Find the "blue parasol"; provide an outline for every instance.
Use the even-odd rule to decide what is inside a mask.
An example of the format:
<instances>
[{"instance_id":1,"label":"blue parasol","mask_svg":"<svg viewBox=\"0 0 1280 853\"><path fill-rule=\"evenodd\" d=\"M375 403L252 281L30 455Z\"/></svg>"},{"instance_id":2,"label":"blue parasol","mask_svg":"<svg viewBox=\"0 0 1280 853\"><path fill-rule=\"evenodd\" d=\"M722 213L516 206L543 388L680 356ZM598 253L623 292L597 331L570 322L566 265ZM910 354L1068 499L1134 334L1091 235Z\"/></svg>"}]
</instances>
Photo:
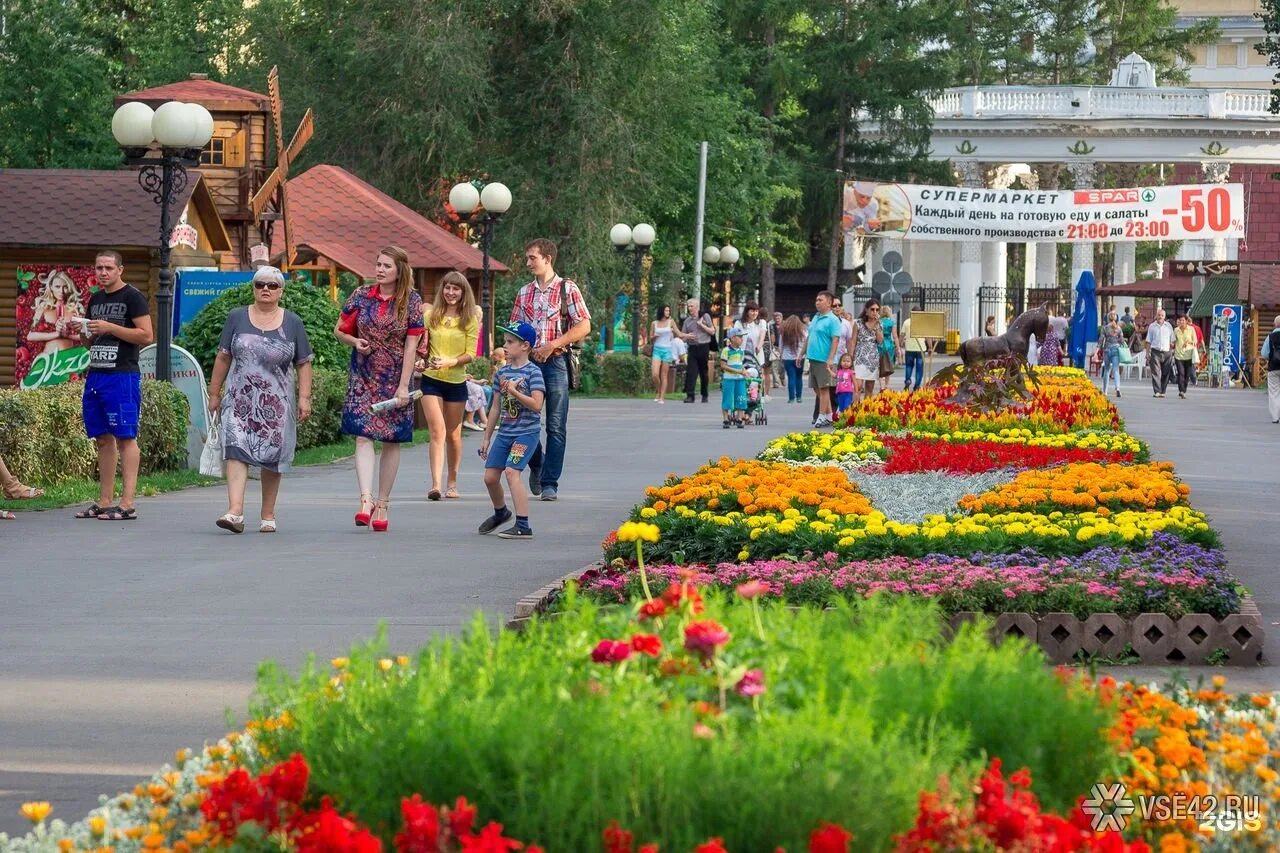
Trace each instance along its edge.
<instances>
[{"instance_id":1,"label":"blue parasol","mask_svg":"<svg viewBox=\"0 0 1280 853\"><path fill-rule=\"evenodd\" d=\"M1087 345L1098 340L1098 316L1095 279L1091 270L1083 270L1076 286L1076 297L1071 322L1069 353L1072 364L1081 369L1085 368Z\"/></svg>"}]
</instances>

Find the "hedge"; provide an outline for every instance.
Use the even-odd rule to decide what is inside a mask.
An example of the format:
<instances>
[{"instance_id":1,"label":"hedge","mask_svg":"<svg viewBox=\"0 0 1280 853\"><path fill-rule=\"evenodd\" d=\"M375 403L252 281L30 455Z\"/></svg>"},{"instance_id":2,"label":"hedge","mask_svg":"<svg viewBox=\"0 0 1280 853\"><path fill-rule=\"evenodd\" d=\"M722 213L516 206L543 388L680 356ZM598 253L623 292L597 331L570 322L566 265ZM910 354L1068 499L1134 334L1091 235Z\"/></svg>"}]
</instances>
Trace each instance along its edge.
<instances>
[{"instance_id":1,"label":"hedge","mask_svg":"<svg viewBox=\"0 0 1280 853\"><path fill-rule=\"evenodd\" d=\"M298 424L297 435L297 449L301 450L313 447L336 443L342 440L341 425L342 413L347 389L348 375L346 370L316 369L313 375L312 402L312 414L307 420Z\"/></svg>"},{"instance_id":2,"label":"hedge","mask_svg":"<svg viewBox=\"0 0 1280 853\"><path fill-rule=\"evenodd\" d=\"M22 480L43 485L52 485L71 480L97 479L95 443L84 434L81 401L83 384L76 382L32 390L0 389L0 453L13 473ZM142 405L138 440L141 454L140 474L185 468L187 463L187 429L189 410L186 397L169 383L142 380Z\"/></svg>"},{"instance_id":3,"label":"hedge","mask_svg":"<svg viewBox=\"0 0 1280 853\"><path fill-rule=\"evenodd\" d=\"M651 375L651 358L644 356L635 356L625 353L610 353L602 356L599 360L599 385L592 390L613 394L626 394L638 396L642 393L646 394L653 390Z\"/></svg>"},{"instance_id":4,"label":"hedge","mask_svg":"<svg viewBox=\"0 0 1280 853\"><path fill-rule=\"evenodd\" d=\"M345 372L349 363L350 349L341 344L332 333L339 316L339 307L329 300L327 293L317 288L292 282L284 290L281 300L282 307L297 314L302 320L315 355L314 367L318 369L336 369ZM211 377L212 368L225 321L233 308L253 304L253 291L251 283L228 289L204 307L183 329L177 342L191 353L202 366L207 378Z\"/></svg>"}]
</instances>

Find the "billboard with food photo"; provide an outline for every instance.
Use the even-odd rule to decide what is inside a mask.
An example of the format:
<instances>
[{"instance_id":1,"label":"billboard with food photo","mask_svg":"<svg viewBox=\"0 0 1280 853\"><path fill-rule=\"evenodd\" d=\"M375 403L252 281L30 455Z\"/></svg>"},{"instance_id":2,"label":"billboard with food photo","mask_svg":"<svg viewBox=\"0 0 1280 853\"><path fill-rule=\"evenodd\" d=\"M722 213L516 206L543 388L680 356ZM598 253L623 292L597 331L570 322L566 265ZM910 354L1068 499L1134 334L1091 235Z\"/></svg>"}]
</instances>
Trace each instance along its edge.
<instances>
[{"instance_id":1,"label":"billboard with food photo","mask_svg":"<svg viewBox=\"0 0 1280 853\"><path fill-rule=\"evenodd\" d=\"M86 316L89 298L96 285L93 267L32 264L17 266L16 337L15 379L19 387L26 389L58 384L82 377L88 368L89 354L75 329L76 322Z\"/></svg>"}]
</instances>

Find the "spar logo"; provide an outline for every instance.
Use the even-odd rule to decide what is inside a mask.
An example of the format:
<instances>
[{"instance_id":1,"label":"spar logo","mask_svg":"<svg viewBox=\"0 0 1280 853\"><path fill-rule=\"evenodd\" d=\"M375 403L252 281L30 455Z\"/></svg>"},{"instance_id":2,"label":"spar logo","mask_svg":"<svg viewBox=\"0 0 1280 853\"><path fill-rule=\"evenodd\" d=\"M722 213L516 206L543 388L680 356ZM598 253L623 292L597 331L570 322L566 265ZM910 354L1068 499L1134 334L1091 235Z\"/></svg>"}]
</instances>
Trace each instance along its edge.
<instances>
[{"instance_id":1,"label":"spar logo","mask_svg":"<svg viewBox=\"0 0 1280 853\"><path fill-rule=\"evenodd\" d=\"M1096 205L1119 204L1128 204L1140 202L1140 190L1131 188L1129 189L1087 189L1074 191L1074 203L1080 205L1087 204Z\"/></svg>"}]
</instances>

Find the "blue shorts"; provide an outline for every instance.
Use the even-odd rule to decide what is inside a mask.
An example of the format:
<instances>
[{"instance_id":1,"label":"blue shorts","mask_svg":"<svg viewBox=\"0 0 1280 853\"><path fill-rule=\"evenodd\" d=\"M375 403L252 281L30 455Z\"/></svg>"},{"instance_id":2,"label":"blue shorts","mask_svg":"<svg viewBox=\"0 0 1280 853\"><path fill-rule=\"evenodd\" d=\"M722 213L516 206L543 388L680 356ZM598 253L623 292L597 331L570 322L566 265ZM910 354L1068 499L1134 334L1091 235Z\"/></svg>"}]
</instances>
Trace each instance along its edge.
<instances>
[{"instance_id":1,"label":"blue shorts","mask_svg":"<svg viewBox=\"0 0 1280 853\"><path fill-rule=\"evenodd\" d=\"M746 411L747 405L747 379L743 377L731 376L722 377L721 385L722 389L722 411Z\"/></svg>"},{"instance_id":2,"label":"blue shorts","mask_svg":"<svg viewBox=\"0 0 1280 853\"><path fill-rule=\"evenodd\" d=\"M652 352L652 358L666 364L674 364L675 361L672 349L670 347L658 346L654 346Z\"/></svg>"},{"instance_id":3,"label":"blue shorts","mask_svg":"<svg viewBox=\"0 0 1280 853\"><path fill-rule=\"evenodd\" d=\"M100 373L90 372L86 376L82 398L83 417L86 433L91 439L108 433L116 438L131 439L137 438L140 413L140 373Z\"/></svg>"},{"instance_id":4,"label":"blue shorts","mask_svg":"<svg viewBox=\"0 0 1280 853\"><path fill-rule=\"evenodd\" d=\"M485 466L486 469L501 469L510 468L521 472L525 469L538 446L542 430L521 433L508 433L498 430L492 438Z\"/></svg>"}]
</instances>

